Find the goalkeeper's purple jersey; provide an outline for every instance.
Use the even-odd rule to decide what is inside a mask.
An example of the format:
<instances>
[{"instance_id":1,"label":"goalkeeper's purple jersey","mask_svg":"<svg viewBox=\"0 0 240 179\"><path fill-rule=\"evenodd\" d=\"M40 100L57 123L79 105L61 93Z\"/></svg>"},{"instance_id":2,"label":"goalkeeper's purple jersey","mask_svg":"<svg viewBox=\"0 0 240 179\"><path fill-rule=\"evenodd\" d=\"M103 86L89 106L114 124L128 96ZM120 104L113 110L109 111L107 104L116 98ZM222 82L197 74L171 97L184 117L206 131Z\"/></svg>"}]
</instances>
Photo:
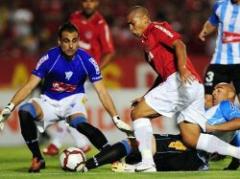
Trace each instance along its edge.
<instances>
[{"instance_id":1,"label":"goalkeeper's purple jersey","mask_svg":"<svg viewBox=\"0 0 240 179\"><path fill-rule=\"evenodd\" d=\"M216 105L212 107L208 110L206 112L206 116L208 120L208 124L210 124L212 125L224 123L228 121L232 120L236 118L240 118L240 111L239 107L234 104L230 101L226 100L227 101L223 101L217 105Z\"/></svg>"},{"instance_id":2,"label":"goalkeeper's purple jersey","mask_svg":"<svg viewBox=\"0 0 240 179\"><path fill-rule=\"evenodd\" d=\"M63 53L60 47L56 47L49 50L46 54L42 56L37 64L36 68L32 72L32 74L37 76L42 79L44 79L43 89L43 93L52 99L60 100L71 95L85 92L84 87L84 83L87 77L92 83L102 79L101 73L99 67L93 58L88 54L84 50L78 49L76 53L72 59L68 59Z\"/></svg>"}]
</instances>

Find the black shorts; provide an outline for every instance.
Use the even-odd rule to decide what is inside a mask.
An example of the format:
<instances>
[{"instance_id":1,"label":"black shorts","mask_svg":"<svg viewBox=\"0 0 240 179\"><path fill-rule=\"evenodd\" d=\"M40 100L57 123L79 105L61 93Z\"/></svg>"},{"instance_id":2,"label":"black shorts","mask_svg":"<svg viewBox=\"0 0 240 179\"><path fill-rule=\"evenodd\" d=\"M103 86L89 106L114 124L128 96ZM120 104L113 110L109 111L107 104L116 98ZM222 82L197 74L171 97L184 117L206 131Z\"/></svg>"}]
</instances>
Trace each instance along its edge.
<instances>
[{"instance_id":1,"label":"black shorts","mask_svg":"<svg viewBox=\"0 0 240 179\"><path fill-rule=\"evenodd\" d=\"M180 136L178 135L167 135L169 136L155 134L156 143L157 151L155 155L154 156L154 161L158 172L159 171L181 171L198 170L202 168L207 165L207 155L205 152L201 152L196 150L189 149L184 146L180 140ZM129 164L135 164L141 161L141 156L140 152L136 149L137 150L132 151L132 153L125 158L125 162Z\"/></svg>"},{"instance_id":2,"label":"black shorts","mask_svg":"<svg viewBox=\"0 0 240 179\"><path fill-rule=\"evenodd\" d=\"M202 168L206 165L207 165L207 155L205 152L201 152L193 149L190 149L183 145L183 144L180 139L180 136L173 135L163 136L159 135L155 135L157 147L157 152L154 156L154 160L158 171L181 171L194 170L198 170Z\"/></svg>"},{"instance_id":3,"label":"black shorts","mask_svg":"<svg viewBox=\"0 0 240 179\"><path fill-rule=\"evenodd\" d=\"M232 82L236 90L236 93L239 94L240 92L240 64L223 65L219 64L210 64L207 69L207 70L205 74L204 80L205 94L212 94L213 90L215 85L221 82L226 82L228 83Z\"/></svg>"}]
</instances>

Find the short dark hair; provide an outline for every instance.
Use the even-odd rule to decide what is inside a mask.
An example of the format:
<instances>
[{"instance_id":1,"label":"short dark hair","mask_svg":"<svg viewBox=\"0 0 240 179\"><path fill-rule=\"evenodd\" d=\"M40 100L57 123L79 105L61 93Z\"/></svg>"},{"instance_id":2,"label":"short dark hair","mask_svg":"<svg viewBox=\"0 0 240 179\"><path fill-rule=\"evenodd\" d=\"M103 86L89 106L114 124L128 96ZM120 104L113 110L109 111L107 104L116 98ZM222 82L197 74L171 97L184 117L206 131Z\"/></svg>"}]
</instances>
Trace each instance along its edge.
<instances>
[{"instance_id":1,"label":"short dark hair","mask_svg":"<svg viewBox=\"0 0 240 179\"><path fill-rule=\"evenodd\" d=\"M59 27L58 33L58 37L61 38L63 31L72 32L77 32L78 34L78 31L76 27L71 23L69 22L67 22L65 23Z\"/></svg>"}]
</instances>

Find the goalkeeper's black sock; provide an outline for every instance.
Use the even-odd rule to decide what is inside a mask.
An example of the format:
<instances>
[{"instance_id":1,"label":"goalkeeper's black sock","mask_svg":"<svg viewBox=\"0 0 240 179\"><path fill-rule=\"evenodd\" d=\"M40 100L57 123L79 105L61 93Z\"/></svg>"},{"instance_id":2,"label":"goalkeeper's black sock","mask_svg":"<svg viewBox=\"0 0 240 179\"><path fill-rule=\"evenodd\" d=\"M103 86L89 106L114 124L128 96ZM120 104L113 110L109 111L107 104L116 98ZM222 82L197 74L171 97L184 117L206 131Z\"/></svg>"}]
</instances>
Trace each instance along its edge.
<instances>
[{"instance_id":1,"label":"goalkeeper's black sock","mask_svg":"<svg viewBox=\"0 0 240 179\"><path fill-rule=\"evenodd\" d=\"M78 124L76 129L81 133L85 135L96 148L101 151L103 148L109 145L108 142L107 138L104 135L100 130L93 126L89 124L84 122L85 123L82 123Z\"/></svg>"},{"instance_id":2,"label":"goalkeeper's black sock","mask_svg":"<svg viewBox=\"0 0 240 179\"><path fill-rule=\"evenodd\" d=\"M33 157L37 157L39 159L43 159L42 155L41 154L38 142L37 131L36 124L35 126L34 120L35 120L30 113L26 111L20 110L19 113L20 124L21 130L22 135L28 147L32 153L33 155Z\"/></svg>"},{"instance_id":3,"label":"goalkeeper's black sock","mask_svg":"<svg viewBox=\"0 0 240 179\"><path fill-rule=\"evenodd\" d=\"M127 151L123 143L119 142L107 148L105 148L99 153L92 158L86 161L86 166L89 170L90 169L96 168L105 164L109 164L119 160L127 155Z\"/></svg>"}]
</instances>

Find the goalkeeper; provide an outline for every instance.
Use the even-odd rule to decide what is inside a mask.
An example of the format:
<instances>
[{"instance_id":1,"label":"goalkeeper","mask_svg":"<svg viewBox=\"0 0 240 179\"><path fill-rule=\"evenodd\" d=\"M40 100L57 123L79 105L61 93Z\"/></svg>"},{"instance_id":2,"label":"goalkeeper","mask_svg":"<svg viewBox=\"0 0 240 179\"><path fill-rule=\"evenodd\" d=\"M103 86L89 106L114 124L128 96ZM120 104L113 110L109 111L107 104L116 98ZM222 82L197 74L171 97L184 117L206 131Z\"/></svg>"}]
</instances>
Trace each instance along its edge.
<instances>
[{"instance_id":1,"label":"goalkeeper","mask_svg":"<svg viewBox=\"0 0 240 179\"><path fill-rule=\"evenodd\" d=\"M109 145L107 139L101 131L87 122L87 115L84 103L85 95L84 82L88 77L95 89L102 104L113 120L114 124L121 130L128 132L131 128L119 118L111 97L103 83L100 69L94 59L84 51L78 48L79 40L79 35L75 26L69 23L65 23L59 30L58 35L58 46L47 51L43 57L39 61L37 65L29 79L23 87L19 89L10 102L0 113L0 128L3 129L5 121L17 105L24 101L36 87L44 77L44 91L40 98L34 98L19 107L19 115L21 132L26 144L31 152L33 157L29 172L38 172L45 167L45 162L39 148L37 132L37 128L43 132L48 126L60 120L66 119L69 124L87 137L97 149L101 150Z\"/></svg>"},{"instance_id":2,"label":"goalkeeper","mask_svg":"<svg viewBox=\"0 0 240 179\"><path fill-rule=\"evenodd\" d=\"M207 159L207 153L193 149L187 148L182 142L179 135L164 135L154 134L152 139L152 143L154 160L157 170L158 171L178 171L201 170L208 170ZM93 169L103 165L112 163L112 170L116 172L135 172L135 165L141 161L141 155L138 149L136 139L132 138L127 140L123 140L115 144L110 147L103 150L91 158L86 161L86 166L87 170ZM124 162L115 162L124 157L126 157Z\"/></svg>"}]
</instances>

